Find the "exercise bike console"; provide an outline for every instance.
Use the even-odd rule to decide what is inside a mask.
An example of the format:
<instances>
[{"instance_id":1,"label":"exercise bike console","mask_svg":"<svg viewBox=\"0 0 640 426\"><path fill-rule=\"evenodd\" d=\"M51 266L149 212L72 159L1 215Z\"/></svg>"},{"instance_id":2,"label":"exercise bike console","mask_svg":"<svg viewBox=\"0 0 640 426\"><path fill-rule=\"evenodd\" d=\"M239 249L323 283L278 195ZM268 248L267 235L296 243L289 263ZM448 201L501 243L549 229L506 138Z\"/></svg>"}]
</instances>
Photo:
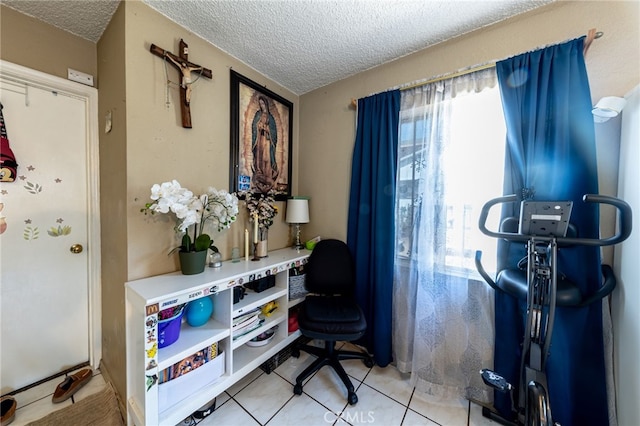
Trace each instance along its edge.
<instances>
[{"instance_id":1,"label":"exercise bike console","mask_svg":"<svg viewBox=\"0 0 640 426\"><path fill-rule=\"evenodd\" d=\"M519 234L535 236L546 236L565 237L568 229L570 215L573 205L572 201L553 202L543 201L521 201L519 228Z\"/></svg>"}]
</instances>

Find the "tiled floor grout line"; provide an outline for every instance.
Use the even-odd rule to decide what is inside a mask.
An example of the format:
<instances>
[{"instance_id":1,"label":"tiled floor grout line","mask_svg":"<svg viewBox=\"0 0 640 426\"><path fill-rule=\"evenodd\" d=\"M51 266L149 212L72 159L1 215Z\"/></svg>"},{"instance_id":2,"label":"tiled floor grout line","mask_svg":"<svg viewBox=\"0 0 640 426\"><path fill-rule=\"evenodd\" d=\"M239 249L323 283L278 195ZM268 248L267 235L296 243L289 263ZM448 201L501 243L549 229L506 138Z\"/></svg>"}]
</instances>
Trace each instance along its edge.
<instances>
[{"instance_id":1,"label":"tiled floor grout line","mask_svg":"<svg viewBox=\"0 0 640 426\"><path fill-rule=\"evenodd\" d=\"M254 415L237 400L234 398L232 398L248 415L256 421L259 425L264 426ZM236 395L240 393L239 391ZM281 407L279 410L280 410L283 408Z\"/></svg>"},{"instance_id":2,"label":"tiled floor grout line","mask_svg":"<svg viewBox=\"0 0 640 426\"><path fill-rule=\"evenodd\" d=\"M356 392L360 392L364 389L363 385L379 394L388 398L403 407L402 417L400 425L407 426L413 426L405 423L409 414L413 413L410 418L414 418L417 415L436 425L440 424L427 415L410 408L412 402L416 395L417 389L413 386L406 404L385 393L381 390L364 381L374 373L373 369L375 366L366 370L361 380L353 375L349 375L350 379L357 381ZM279 426L272 421L297 395L292 394L265 423L260 422L246 407L242 405L236 397L243 391L249 387L266 372L262 371L256 376L235 391L233 395L227 391L224 392L228 398L218 406L215 407L215 411L226 405L230 400L236 404L259 425L264 426ZM346 402L340 406L337 412L324 404L305 391L303 391L305 396L328 412L330 412L337 417L333 423L326 423L336 426L352 423L342 414L351 406ZM30 406L42 400L51 398L54 393L48 393L47 395L41 396L18 409L16 414L19 414L21 409L24 414L28 410ZM295 378L292 379L288 374L285 378L285 369L279 372L275 369L270 373L274 373L280 378L289 384L293 386L292 380L295 382ZM471 401L466 400L466 421L463 425L472 426L471 407ZM205 419L196 419L192 416L190 416L192 420L191 425L197 425ZM304 385L306 385L319 373L319 369L305 381ZM73 395L70 399L72 404L77 403ZM61 381L60 377L51 381L57 383ZM93 377L101 375L100 372Z\"/></svg>"}]
</instances>

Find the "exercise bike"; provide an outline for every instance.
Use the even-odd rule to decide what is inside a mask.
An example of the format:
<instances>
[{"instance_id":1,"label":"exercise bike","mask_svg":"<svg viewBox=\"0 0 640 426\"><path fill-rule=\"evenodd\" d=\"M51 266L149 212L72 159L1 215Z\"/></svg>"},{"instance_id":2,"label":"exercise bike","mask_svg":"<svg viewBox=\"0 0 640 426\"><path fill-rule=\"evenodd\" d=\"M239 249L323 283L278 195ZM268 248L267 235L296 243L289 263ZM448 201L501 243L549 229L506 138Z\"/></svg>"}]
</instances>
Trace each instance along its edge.
<instances>
[{"instance_id":1,"label":"exercise bike","mask_svg":"<svg viewBox=\"0 0 640 426\"><path fill-rule=\"evenodd\" d=\"M500 375L488 369L483 369L480 373L485 384L501 392L507 392L511 395L512 418L506 418L484 406L483 416L505 425L554 426L547 385L546 364L550 349L556 306L582 307L600 300L610 294L617 285L611 266L602 265L603 284L594 294L583 296L576 285L563 277L558 277L557 262L558 247L579 245L588 246L605 246L618 244L629 237L632 226L632 214L628 203L613 197L588 194L583 197L583 202L609 204L618 210L619 230L615 235L604 239L578 238L576 228L569 222L573 201L521 201L520 218L510 217L502 221L499 232L487 230L486 222L490 209L497 204L517 202L517 197L513 195L496 198L489 201L482 208L479 220L479 228L482 233L491 237L527 244L527 255L518 264L518 268L506 269L499 272L495 281L488 275L481 262L481 252L477 250L475 260L476 268L485 281L494 289L526 301L526 314L525 333L523 337L519 376L519 382L516 388Z\"/></svg>"}]
</instances>

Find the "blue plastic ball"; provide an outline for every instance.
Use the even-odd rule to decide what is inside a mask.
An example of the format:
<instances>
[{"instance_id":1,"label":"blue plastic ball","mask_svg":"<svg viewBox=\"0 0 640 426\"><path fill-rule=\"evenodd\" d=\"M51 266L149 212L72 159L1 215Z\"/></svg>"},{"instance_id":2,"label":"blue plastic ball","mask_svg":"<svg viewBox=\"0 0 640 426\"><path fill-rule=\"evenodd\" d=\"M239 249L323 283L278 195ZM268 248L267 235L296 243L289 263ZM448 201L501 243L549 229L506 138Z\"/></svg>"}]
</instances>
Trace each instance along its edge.
<instances>
[{"instance_id":1,"label":"blue plastic ball","mask_svg":"<svg viewBox=\"0 0 640 426\"><path fill-rule=\"evenodd\" d=\"M213 310L213 303L210 297L206 296L192 301L187 304L185 315L188 324L193 327L198 327L204 325L208 321L212 314Z\"/></svg>"}]
</instances>

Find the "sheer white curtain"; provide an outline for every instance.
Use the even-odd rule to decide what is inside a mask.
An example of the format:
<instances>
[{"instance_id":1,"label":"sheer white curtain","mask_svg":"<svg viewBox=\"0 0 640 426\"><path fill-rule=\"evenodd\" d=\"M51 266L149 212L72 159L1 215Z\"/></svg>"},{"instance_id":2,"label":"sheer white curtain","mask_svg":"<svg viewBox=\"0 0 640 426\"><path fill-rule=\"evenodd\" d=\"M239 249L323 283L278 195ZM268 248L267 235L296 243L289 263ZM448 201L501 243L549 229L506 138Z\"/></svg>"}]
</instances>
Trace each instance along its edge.
<instances>
[{"instance_id":1,"label":"sheer white curtain","mask_svg":"<svg viewBox=\"0 0 640 426\"><path fill-rule=\"evenodd\" d=\"M495 241L478 232L477 221L480 208L488 199L501 195L504 164L505 130L499 92L496 83L495 69L493 68L402 91L399 152L396 204L398 246L395 255L393 315L393 341L394 361L401 372L411 372L411 380L419 390L440 398L467 398L485 402L492 402L492 391L483 384L478 372L481 368L493 366L493 293L489 286L479 280L473 262L475 250L483 250L483 259L495 263Z\"/></svg>"}]
</instances>

